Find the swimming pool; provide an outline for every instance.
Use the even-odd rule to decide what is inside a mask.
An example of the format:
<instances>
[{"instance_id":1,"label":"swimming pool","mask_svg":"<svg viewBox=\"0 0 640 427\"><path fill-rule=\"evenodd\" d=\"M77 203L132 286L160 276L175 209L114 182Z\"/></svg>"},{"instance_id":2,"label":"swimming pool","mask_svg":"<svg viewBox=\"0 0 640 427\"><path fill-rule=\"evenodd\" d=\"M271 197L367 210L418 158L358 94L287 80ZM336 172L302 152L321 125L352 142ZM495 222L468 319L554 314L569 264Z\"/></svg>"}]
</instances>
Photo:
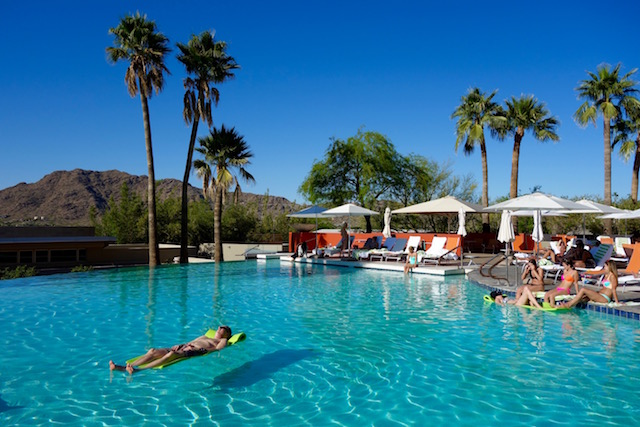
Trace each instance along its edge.
<instances>
[{"instance_id":1,"label":"swimming pool","mask_svg":"<svg viewBox=\"0 0 640 427\"><path fill-rule=\"evenodd\" d=\"M526 424L531 425L634 425L640 421L640 367L639 322L585 311L558 314L483 303L484 291L460 277L443 279L426 276L306 265L280 265L277 260L264 263L248 262L114 270L21 279L0 283L0 323L2 327L0 361L0 424L28 426L61 423L80 426L117 425L328 425L361 426ZM190 360L165 369L140 372L133 376L108 370L109 358L119 363L151 346L166 346L186 341L223 322L248 335L247 340L216 354Z\"/></svg>"}]
</instances>

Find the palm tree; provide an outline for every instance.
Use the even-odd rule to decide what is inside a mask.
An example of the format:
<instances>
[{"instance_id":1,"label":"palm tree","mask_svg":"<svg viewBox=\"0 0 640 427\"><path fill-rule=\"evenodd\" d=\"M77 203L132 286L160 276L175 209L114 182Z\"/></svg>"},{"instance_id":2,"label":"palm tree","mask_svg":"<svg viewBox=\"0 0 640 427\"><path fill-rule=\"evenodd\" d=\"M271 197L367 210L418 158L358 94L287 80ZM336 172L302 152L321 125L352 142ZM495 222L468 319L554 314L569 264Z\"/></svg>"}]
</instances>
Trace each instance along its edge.
<instances>
[{"instance_id":1,"label":"palm tree","mask_svg":"<svg viewBox=\"0 0 640 427\"><path fill-rule=\"evenodd\" d=\"M506 100L506 122L500 130L499 134L503 137L507 135L513 135L514 141L512 156L512 164L510 188L510 198L514 198L518 196L518 183L519 159L521 144L524 135L527 130L532 130L534 138L542 142L549 140L558 141L559 137L555 131L559 123L556 117L551 116L544 103L540 102L531 95L527 96L524 95L519 98L512 97L511 100Z\"/></svg>"},{"instance_id":2,"label":"palm tree","mask_svg":"<svg viewBox=\"0 0 640 427\"><path fill-rule=\"evenodd\" d=\"M464 155L469 155L473 152L476 145L480 146L482 165L482 203L484 207L488 206L488 173L487 156L484 131L485 124L493 134L497 135L497 129L505 123L504 110L492 100L496 94L497 90L488 95L481 92L479 88L474 88L461 98L461 103L452 114L452 119L457 119L456 128L456 137L455 151L464 140ZM482 214L483 231L489 231L489 219L488 214Z\"/></svg>"},{"instance_id":3,"label":"palm tree","mask_svg":"<svg viewBox=\"0 0 640 427\"><path fill-rule=\"evenodd\" d=\"M631 198L635 205L638 200L638 185L640 169L640 107L634 97L632 102L626 103L625 108L627 119L623 119L619 118L616 122L614 128L615 136L613 144L620 143L619 154L627 161L634 155L632 172L631 191Z\"/></svg>"},{"instance_id":4,"label":"palm tree","mask_svg":"<svg viewBox=\"0 0 640 427\"><path fill-rule=\"evenodd\" d=\"M123 60L130 62L125 74L125 81L130 96L135 97L139 92L142 108L148 169L148 188L149 266L156 266L159 262L159 255L157 237L156 216L155 178L148 100L155 90L157 95L164 85L164 72L170 73L164 63L165 55L171 50L167 47L168 39L163 34L157 31L155 22L147 20L146 15L141 16L139 12L135 16L131 15L122 18L118 26L109 30L114 36L114 46L106 48L109 60L113 63Z\"/></svg>"},{"instance_id":5,"label":"palm tree","mask_svg":"<svg viewBox=\"0 0 640 427\"><path fill-rule=\"evenodd\" d=\"M212 104L217 105L219 98L219 91L214 85L234 77L232 70L239 68L234 59L226 54L226 43L222 41L215 41L213 32L203 32L199 36L193 35L187 44L176 43L181 53L176 58L183 63L189 76L184 79L185 90L183 116L186 123L192 123L192 129L188 149L187 160L182 185L181 247L180 256L180 263L188 263L188 206L187 191L199 121L202 119L210 127L213 123L211 111Z\"/></svg>"},{"instance_id":6,"label":"palm tree","mask_svg":"<svg viewBox=\"0 0 640 427\"><path fill-rule=\"evenodd\" d=\"M587 99L574 114L574 119L579 126L586 127L591 121L595 127L597 115L603 115L604 133L604 202L610 206L612 201L611 194L611 120L617 118L620 114L620 103L629 102L631 95L637 91L634 87L636 82L630 79L631 75L635 73L637 68L620 77L621 64L616 65L612 70L609 64L598 65L596 73L588 72L590 79L581 81L580 85L576 89L579 98ZM612 220L604 220L605 233L610 234L612 229Z\"/></svg>"},{"instance_id":7,"label":"palm tree","mask_svg":"<svg viewBox=\"0 0 640 427\"><path fill-rule=\"evenodd\" d=\"M255 182L254 178L244 167L250 163L250 159L253 155L249 150L244 138L236 132L235 128L227 129L222 125L220 129L213 128L209 135L198 139L201 147L195 149L204 156L204 162L210 165L212 184L214 191L214 235L215 251L214 258L216 262L223 261L221 234L221 222L223 198L225 194L232 185L237 184L234 193L234 199L237 203L237 198L240 191L239 178L232 173L237 170L239 177L248 182ZM199 162L197 167L202 165Z\"/></svg>"},{"instance_id":8,"label":"palm tree","mask_svg":"<svg viewBox=\"0 0 640 427\"><path fill-rule=\"evenodd\" d=\"M211 198L211 168L207 163L202 160L195 160L193 163L194 168L196 168L196 173L198 177L202 179L203 187L203 196L205 200Z\"/></svg>"}]
</instances>

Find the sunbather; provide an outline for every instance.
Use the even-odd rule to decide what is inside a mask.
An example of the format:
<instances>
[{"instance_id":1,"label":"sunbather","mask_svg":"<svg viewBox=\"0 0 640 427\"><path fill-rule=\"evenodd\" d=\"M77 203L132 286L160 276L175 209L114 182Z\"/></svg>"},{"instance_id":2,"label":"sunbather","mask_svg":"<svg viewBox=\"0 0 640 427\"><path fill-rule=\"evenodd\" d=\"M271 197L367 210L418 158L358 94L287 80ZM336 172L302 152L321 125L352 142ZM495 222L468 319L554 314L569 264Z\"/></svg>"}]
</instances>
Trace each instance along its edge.
<instances>
[{"instance_id":1,"label":"sunbather","mask_svg":"<svg viewBox=\"0 0 640 427\"><path fill-rule=\"evenodd\" d=\"M570 308L582 301L591 301L603 303L609 303L615 300L615 303L619 303L616 289L618 284L618 277L617 268L615 262L609 259L605 264L603 270L604 277L602 283L603 287L599 292L585 288L582 288L571 301L563 304L564 307Z\"/></svg>"},{"instance_id":2,"label":"sunbather","mask_svg":"<svg viewBox=\"0 0 640 427\"><path fill-rule=\"evenodd\" d=\"M566 244L563 240L559 240L556 244L558 250L557 254L552 248L542 252L540 256L543 258L547 258L551 260L555 264L561 263L566 253Z\"/></svg>"},{"instance_id":3,"label":"sunbather","mask_svg":"<svg viewBox=\"0 0 640 427\"><path fill-rule=\"evenodd\" d=\"M595 267L595 261L592 254L587 250L585 250L583 241L577 239L576 246L571 249L564 255L563 260L572 260L576 268L588 268Z\"/></svg>"},{"instance_id":4,"label":"sunbather","mask_svg":"<svg viewBox=\"0 0 640 427\"><path fill-rule=\"evenodd\" d=\"M521 278L524 286L519 287L516 292L516 300L518 300L522 294L525 288L532 292L540 292L544 291L544 274L542 269L537 264L535 259L530 259L525 266ZM529 282L525 283L526 279Z\"/></svg>"},{"instance_id":5,"label":"sunbather","mask_svg":"<svg viewBox=\"0 0 640 427\"><path fill-rule=\"evenodd\" d=\"M406 274L411 271L417 266L417 255L414 250L414 246L412 246L408 248L408 253L406 259L406 261L404 267L404 273Z\"/></svg>"},{"instance_id":6,"label":"sunbather","mask_svg":"<svg viewBox=\"0 0 640 427\"><path fill-rule=\"evenodd\" d=\"M532 306L538 308L542 308L534 296L529 289L525 288L522 292L521 296L515 299L512 299L508 297L504 297L501 292L495 291L491 292L490 296L496 304L503 305L507 304L519 306Z\"/></svg>"},{"instance_id":7,"label":"sunbather","mask_svg":"<svg viewBox=\"0 0 640 427\"><path fill-rule=\"evenodd\" d=\"M185 344L176 345L169 348L151 348L145 355L125 366L117 365L112 361L109 362L110 370L128 371L130 375L137 371L155 367L166 363L177 358L199 356L210 352L222 350L227 344L228 339L232 336L231 329L227 326L220 326L217 330L214 338L207 337L206 335L201 336Z\"/></svg>"},{"instance_id":8,"label":"sunbather","mask_svg":"<svg viewBox=\"0 0 640 427\"><path fill-rule=\"evenodd\" d=\"M575 292L578 293L578 282L580 279L579 275L574 266L573 261L569 260L565 258L562 263L564 270L562 277L562 282L555 288L545 293L544 298L544 302L548 303L553 306L555 306L555 297L559 295L570 295L572 285L575 289Z\"/></svg>"},{"instance_id":9,"label":"sunbather","mask_svg":"<svg viewBox=\"0 0 640 427\"><path fill-rule=\"evenodd\" d=\"M349 248L349 235L347 231L347 224L348 223L344 222L341 229L341 239L342 245L340 249L342 255L342 252L347 251ZM351 254L346 254L349 255Z\"/></svg>"}]
</instances>

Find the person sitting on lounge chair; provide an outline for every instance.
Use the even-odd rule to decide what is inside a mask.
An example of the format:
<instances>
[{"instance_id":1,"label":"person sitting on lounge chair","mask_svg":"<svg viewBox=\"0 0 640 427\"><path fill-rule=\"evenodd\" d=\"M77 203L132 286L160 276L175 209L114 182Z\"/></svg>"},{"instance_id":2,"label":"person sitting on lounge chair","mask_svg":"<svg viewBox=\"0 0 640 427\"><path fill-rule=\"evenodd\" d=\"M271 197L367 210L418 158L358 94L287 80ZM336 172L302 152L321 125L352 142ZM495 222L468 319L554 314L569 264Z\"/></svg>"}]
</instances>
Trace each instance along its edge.
<instances>
[{"instance_id":1,"label":"person sitting on lounge chair","mask_svg":"<svg viewBox=\"0 0 640 427\"><path fill-rule=\"evenodd\" d=\"M145 355L125 366L117 365L112 361L109 362L110 370L126 371L132 374L140 370L152 368L161 365L178 358L200 356L210 352L218 351L224 348L227 344L228 339L233 335L229 326L220 326L217 330L214 338L207 337L206 335L201 336L185 344L175 345L169 348L151 348Z\"/></svg>"},{"instance_id":2,"label":"person sitting on lounge chair","mask_svg":"<svg viewBox=\"0 0 640 427\"><path fill-rule=\"evenodd\" d=\"M567 248L566 243L562 240L560 240L556 243L557 251L556 253L553 249L548 249L540 254L541 258L547 258L551 260L555 264L561 263L563 259L566 254L566 250Z\"/></svg>"},{"instance_id":3,"label":"person sitting on lounge chair","mask_svg":"<svg viewBox=\"0 0 640 427\"><path fill-rule=\"evenodd\" d=\"M595 267L595 261L592 254L584 248L584 244L581 239L576 241L576 246L571 249L567 252L563 258L563 260L572 260L575 267L578 268L590 268Z\"/></svg>"},{"instance_id":4,"label":"person sitting on lounge chair","mask_svg":"<svg viewBox=\"0 0 640 427\"><path fill-rule=\"evenodd\" d=\"M603 303L609 303L613 301L618 304L619 302L616 289L618 284L618 276L616 264L614 260L608 260L605 264L603 270L604 277L602 283L603 287L599 292L585 288L581 289L572 300L566 303L562 304L563 307L570 308L582 301L591 301Z\"/></svg>"}]
</instances>

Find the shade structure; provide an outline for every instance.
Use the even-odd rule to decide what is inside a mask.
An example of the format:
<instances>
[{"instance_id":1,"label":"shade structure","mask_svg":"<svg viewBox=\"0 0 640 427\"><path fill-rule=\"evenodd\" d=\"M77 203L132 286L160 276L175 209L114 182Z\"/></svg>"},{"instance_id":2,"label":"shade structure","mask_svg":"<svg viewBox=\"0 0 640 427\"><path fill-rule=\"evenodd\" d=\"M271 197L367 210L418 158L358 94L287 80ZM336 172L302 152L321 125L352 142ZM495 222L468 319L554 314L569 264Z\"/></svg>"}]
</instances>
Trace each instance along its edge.
<instances>
[{"instance_id":1,"label":"shade structure","mask_svg":"<svg viewBox=\"0 0 640 427\"><path fill-rule=\"evenodd\" d=\"M490 206L483 209L484 212L495 212L502 211L506 209L514 211L526 209L535 210L568 211L576 212L586 209L585 206L567 199L537 192L507 200Z\"/></svg>"},{"instance_id":2,"label":"shade structure","mask_svg":"<svg viewBox=\"0 0 640 427\"><path fill-rule=\"evenodd\" d=\"M511 213L512 217L528 217L526 216L533 217L535 214L536 210L518 210ZM559 211L544 210L540 210L540 213L542 217L551 216L566 216L566 214Z\"/></svg>"},{"instance_id":3,"label":"shade structure","mask_svg":"<svg viewBox=\"0 0 640 427\"><path fill-rule=\"evenodd\" d=\"M333 208L327 210L322 213L322 216L348 216L348 227L350 230L350 216L365 216L378 215L379 213L375 211L367 209L357 205L350 203L349 203ZM348 239L348 246L350 252L350 239Z\"/></svg>"},{"instance_id":4,"label":"shade structure","mask_svg":"<svg viewBox=\"0 0 640 427\"><path fill-rule=\"evenodd\" d=\"M318 242L317 228L318 226L318 218L321 214L327 210L326 208L316 205L312 206L295 213L287 215L287 217L304 218L315 218L316 220L315 248L317 254Z\"/></svg>"},{"instance_id":5,"label":"shade structure","mask_svg":"<svg viewBox=\"0 0 640 427\"><path fill-rule=\"evenodd\" d=\"M384 215L384 227L382 233L385 238L387 238L391 237L391 229L390 225L391 215L391 211L389 207L386 207Z\"/></svg>"},{"instance_id":6,"label":"shade structure","mask_svg":"<svg viewBox=\"0 0 640 427\"><path fill-rule=\"evenodd\" d=\"M458 229L457 234L464 236L466 236L467 235L466 228L465 229L466 224L465 213L463 209L460 209L458 213L458 219L459 225Z\"/></svg>"},{"instance_id":7,"label":"shade structure","mask_svg":"<svg viewBox=\"0 0 640 427\"><path fill-rule=\"evenodd\" d=\"M566 213L579 213L583 214L583 239L585 239L586 229L586 220L585 218L586 214L617 214L623 212L621 209L607 205L599 203L586 199L582 199L576 202L577 203L584 206L584 210L576 210L566 211Z\"/></svg>"},{"instance_id":8,"label":"shade structure","mask_svg":"<svg viewBox=\"0 0 640 427\"><path fill-rule=\"evenodd\" d=\"M621 212L615 213L606 214L601 216L599 216L599 218L604 219L636 219L640 218L640 209L632 211L625 210L621 210Z\"/></svg>"},{"instance_id":9,"label":"shade structure","mask_svg":"<svg viewBox=\"0 0 640 427\"><path fill-rule=\"evenodd\" d=\"M444 214L457 213L462 209L465 213L472 212L481 212L483 207L477 204L460 200L453 196L446 196L441 198L393 210L392 213L397 214Z\"/></svg>"}]
</instances>

